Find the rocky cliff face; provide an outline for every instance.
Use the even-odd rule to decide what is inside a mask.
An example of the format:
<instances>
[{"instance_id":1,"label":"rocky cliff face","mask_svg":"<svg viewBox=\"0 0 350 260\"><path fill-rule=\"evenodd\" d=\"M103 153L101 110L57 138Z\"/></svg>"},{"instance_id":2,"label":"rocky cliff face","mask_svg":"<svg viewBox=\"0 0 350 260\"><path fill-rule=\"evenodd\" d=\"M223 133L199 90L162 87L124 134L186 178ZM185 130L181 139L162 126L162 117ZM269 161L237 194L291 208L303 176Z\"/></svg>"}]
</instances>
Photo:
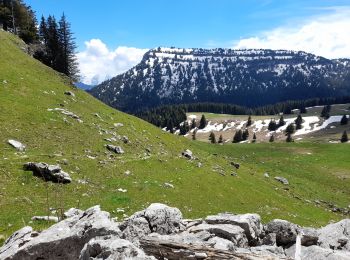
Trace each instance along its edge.
<instances>
[{"instance_id":1,"label":"rocky cliff face","mask_svg":"<svg viewBox=\"0 0 350 260\"><path fill-rule=\"evenodd\" d=\"M23 260L30 259L79 259L83 260L100 259L234 259L293 259L297 257L310 260L331 259L350 259L350 219L346 219L317 230L312 228L304 228L284 220L277 219L263 225L258 214L245 214L237 215L226 213L209 216L202 219L190 220L183 219L179 209L156 203L119 223L112 220L109 213L100 210L99 205L84 211L72 209L65 213L66 219L41 232L33 231L31 227L25 227L10 236L0 250L0 259L11 260L19 259Z\"/></svg>"},{"instance_id":2,"label":"rocky cliff face","mask_svg":"<svg viewBox=\"0 0 350 260\"><path fill-rule=\"evenodd\" d=\"M108 104L121 110L130 111L147 107L152 107L162 104L168 104L202 102L210 102L231 103L248 106L253 106L269 104L285 100L335 96L350 94L350 65L349 60L331 60L308 53L282 50L278 51L270 50L194 49L158 48L146 53L140 64L123 74L102 83L90 91L95 96Z\"/></svg>"}]
</instances>

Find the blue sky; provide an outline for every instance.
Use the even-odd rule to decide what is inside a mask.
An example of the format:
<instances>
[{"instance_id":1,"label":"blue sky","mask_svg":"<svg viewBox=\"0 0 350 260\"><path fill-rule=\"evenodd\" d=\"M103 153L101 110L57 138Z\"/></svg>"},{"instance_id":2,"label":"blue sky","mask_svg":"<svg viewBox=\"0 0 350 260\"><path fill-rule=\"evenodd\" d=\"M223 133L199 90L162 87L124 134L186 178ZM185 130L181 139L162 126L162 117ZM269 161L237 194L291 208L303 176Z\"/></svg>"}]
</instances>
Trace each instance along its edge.
<instances>
[{"instance_id":1,"label":"blue sky","mask_svg":"<svg viewBox=\"0 0 350 260\"><path fill-rule=\"evenodd\" d=\"M265 48L291 48L295 46L317 54L334 58L344 52L330 52L335 46L324 46L326 41L330 41L338 36L330 35L324 39L319 39L321 47L315 47L315 41L305 38L309 41L309 45L297 43L289 46L290 39L301 37L300 42L304 40L299 34L309 25L313 25L315 21L322 24L318 27L320 34L327 33L321 26L328 26L329 22L346 22L343 26L347 25L346 15L350 17L350 0L222 0L130 0L124 1L116 0L93 1L89 0L25 0L36 12L38 16L52 14L58 17L64 12L71 23L78 47L78 51L86 55L79 61L88 67L88 52L92 51L95 55L101 50L100 55L117 61L116 54L119 47L125 46L122 63L113 65L120 68L99 77L99 81L124 71L138 61L146 49L159 46L200 47L208 48L212 47ZM134 54L129 58L133 61L126 65L129 52ZM91 81L93 71L86 72ZM286 37L285 41L279 43L277 39ZM346 44L342 42L336 42L337 46ZM349 34L350 30L348 29L343 34ZM316 29L309 28L312 33ZM339 23L333 25L339 28ZM332 28L328 28L329 32L333 31ZM350 52L341 56L350 55ZM313 38L318 38L317 33ZM315 51L311 48L314 44Z\"/></svg>"}]
</instances>

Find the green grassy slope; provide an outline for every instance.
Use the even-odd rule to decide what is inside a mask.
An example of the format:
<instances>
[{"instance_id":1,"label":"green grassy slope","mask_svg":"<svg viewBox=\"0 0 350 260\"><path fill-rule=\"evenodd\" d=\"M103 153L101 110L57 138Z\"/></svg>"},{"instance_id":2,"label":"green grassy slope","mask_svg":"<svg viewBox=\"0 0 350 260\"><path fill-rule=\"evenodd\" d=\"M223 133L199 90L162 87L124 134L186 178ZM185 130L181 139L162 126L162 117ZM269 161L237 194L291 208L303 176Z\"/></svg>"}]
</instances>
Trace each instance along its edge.
<instances>
[{"instance_id":1,"label":"green grassy slope","mask_svg":"<svg viewBox=\"0 0 350 260\"><path fill-rule=\"evenodd\" d=\"M223 211L242 212L256 212L262 215L265 221L279 217L305 225L320 225L345 217L339 214L330 212L324 205L319 206L305 200L321 199L344 207L350 204L350 176L349 145L315 144L310 143L296 144L244 144L219 146L193 141L166 133L143 121L110 108L82 91L70 87L60 75L25 54L20 48L24 46L15 36L0 31L0 241L25 224L42 229L47 223L30 223L32 215L45 215L48 207L78 207L85 208L97 204L120 219L153 202L162 202L180 208L186 217L198 217ZM54 164L61 163L62 168L72 176L73 182L64 186L45 182L22 170L23 164L29 161L41 161ZM126 135L130 140L129 145L119 141L113 142L124 147L125 155L116 155L106 151L104 138L111 138L113 133L121 136ZM21 154L7 144L7 140L12 138L27 144L27 151ZM59 112L47 110L61 107L81 116L82 123ZM181 152L188 147L199 160L189 161L180 156ZM285 176L291 181L288 189L274 180L273 176ZM231 160L242 164L237 177L230 176L233 171ZM68 90L75 92L76 98L63 94ZM174 184L174 188L164 188L165 182ZM123 123L123 127L114 127L113 123ZM269 172L270 178L263 178L264 172ZM118 188L127 189L125 193L118 191ZM151 149L151 154L147 155L146 148ZM62 164L64 159L68 161L68 165ZM122 207L126 212L117 212ZM202 167L198 167L198 162L203 163Z\"/></svg>"}]
</instances>

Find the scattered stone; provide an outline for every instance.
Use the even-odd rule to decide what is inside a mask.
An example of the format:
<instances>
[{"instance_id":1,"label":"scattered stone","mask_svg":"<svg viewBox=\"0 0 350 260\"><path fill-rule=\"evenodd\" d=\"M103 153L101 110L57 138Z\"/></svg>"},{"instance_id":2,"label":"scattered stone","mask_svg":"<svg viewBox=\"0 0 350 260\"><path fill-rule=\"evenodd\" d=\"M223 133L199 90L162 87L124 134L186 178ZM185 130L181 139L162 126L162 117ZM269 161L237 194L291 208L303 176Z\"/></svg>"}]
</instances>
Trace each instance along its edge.
<instances>
[{"instance_id":1,"label":"scattered stone","mask_svg":"<svg viewBox=\"0 0 350 260\"><path fill-rule=\"evenodd\" d=\"M241 168L240 167L240 164L239 163L231 162L231 165L237 169Z\"/></svg>"},{"instance_id":2,"label":"scattered stone","mask_svg":"<svg viewBox=\"0 0 350 260\"><path fill-rule=\"evenodd\" d=\"M33 175L42 178L46 181L51 181L57 183L64 183L62 184L70 183L72 180L68 173L64 172L59 165L49 165L45 163L40 162L40 163L29 162L25 164L24 165L24 170L31 171L33 172Z\"/></svg>"},{"instance_id":3,"label":"scattered stone","mask_svg":"<svg viewBox=\"0 0 350 260\"><path fill-rule=\"evenodd\" d=\"M198 168L201 168L202 167L202 163L200 162L198 162L197 165Z\"/></svg>"},{"instance_id":4,"label":"scattered stone","mask_svg":"<svg viewBox=\"0 0 350 260\"><path fill-rule=\"evenodd\" d=\"M118 188L117 191L124 193L128 192L127 191L127 189Z\"/></svg>"},{"instance_id":5,"label":"scattered stone","mask_svg":"<svg viewBox=\"0 0 350 260\"><path fill-rule=\"evenodd\" d=\"M172 188L173 190L174 186L175 185L168 183L164 183L164 187L167 188Z\"/></svg>"},{"instance_id":6,"label":"scattered stone","mask_svg":"<svg viewBox=\"0 0 350 260\"><path fill-rule=\"evenodd\" d=\"M74 113L62 108L56 108L52 109L48 109L48 111L60 111L62 114L70 117L77 120L79 123L83 123L83 122L78 115L74 114Z\"/></svg>"},{"instance_id":7,"label":"scattered stone","mask_svg":"<svg viewBox=\"0 0 350 260\"><path fill-rule=\"evenodd\" d=\"M94 113L94 116L100 119L101 119L101 117L98 113Z\"/></svg>"},{"instance_id":8,"label":"scattered stone","mask_svg":"<svg viewBox=\"0 0 350 260\"><path fill-rule=\"evenodd\" d=\"M125 144L129 143L129 140L127 136L122 136L122 139L121 137L122 142L126 143Z\"/></svg>"},{"instance_id":9,"label":"scattered stone","mask_svg":"<svg viewBox=\"0 0 350 260\"><path fill-rule=\"evenodd\" d=\"M289 183L287 179L283 177L276 176L275 178L274 176L274 179L280 182L285 185L289 185Z\"/></svg>"},{"instance_id":10,"label":"scattered stone","mask_svg":"<svg viewBox=\"0 0 350 260\"><path fill-rule=\"evenodd\" d=\"M124 154L124 150L119 146L116 146L108 144L106 147L107 147L107 149L118 154Z\"/></svg>"},{"instance_id":11,"label":"scattered stone","mask_svg":"<svg viewBox=\"0 0 350 260\"><path fill-rule=\"evenodd\" d=\"M237 173L233 172L232 174L231 172L231 176L236 177L238 176Z\"/></svg>"},{"instance_id":12,"label":"scattered stone","mask_svg":"<svg viewBox=\"0 0 350 260\"><path fill-rule=\"evenodd\" d=\"M151 153L151 149L148 147L145 149L148 154L150 154Z\"/></svg>"},{"instance_id":13,"label":"scattered stone","mask_svg":"<svg viewBox=\"0 0 350 260\"><path fill-rule=\"evenodd\" d=\"M187 149L183 152L182 151L182 156L186 157L186 158L191 160L192 158L193 160L193 154L191 150Z\"/></svg>"},{"instance_id":14,"label":"scattered stone","mask_svg":"<svg viewBox=\"0 0 350 260\"><path fill-rule=\"evenodd\" d=\"M264 173L264 177L267 178L269 178L270 177L268 173Z\"/></svg>"},{"instance_id":15,"label":"scattered stone","mask_svg":"<svg viewBox=\"0 0 350 260\"><path fill-rule=\"evenodd\" d=\"M25 145L18 141L11 139L9 141L8 139L8 144L9 144L15 148L19 151L21 152L25 151L26 147Z\"/></svg>"},{"instance_id":16,"label":"scattered stone","mask_svg":"<svg viewBox=\"0 0 350 260\"><path fill-rule=\"evenodd\" d=\"M121 127L125 125L121 123L114 123L114 127Z\"/></svg>"},{"instance_id":17,"label":"scattered stone","mask_svg":"<svg viewBox=\"0 0 350 260\"><path fill-rule=\"evenodd\" d=\"M88 181L83 179L79 179L76 181L80 184L84 184L82 185L88 184Z\"/></svg>"},{"instance_id":18,"label":"scattered stone","mask_svg":"<svg viewBox=\"0 0 350 260\"><path fill-rule=\"evenodd\" d=\"M70 96L75 97L75 94L71 91L65 91L64 94Z\"/></svg>"},{"instance_id":19,"label":"scattered stone","mask_svg":"<svg viewBox=\"0 0 350 260\"><path fill-rule=\"evenodd\" d=\"M56 224L59 220L58 217L54 216L33 216L31 219L31 220L36 221L43 221L56 222Z\"/></svg>"}]
</instances>

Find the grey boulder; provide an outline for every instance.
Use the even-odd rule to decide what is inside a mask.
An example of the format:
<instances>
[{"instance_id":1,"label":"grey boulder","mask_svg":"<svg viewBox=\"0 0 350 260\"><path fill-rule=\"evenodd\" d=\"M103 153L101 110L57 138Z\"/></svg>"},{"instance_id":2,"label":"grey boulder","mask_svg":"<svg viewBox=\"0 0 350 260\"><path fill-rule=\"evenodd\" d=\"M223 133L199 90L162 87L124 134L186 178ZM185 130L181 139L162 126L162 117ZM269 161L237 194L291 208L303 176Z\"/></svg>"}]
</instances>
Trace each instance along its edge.
<instances>
[{"instance_id":1,"label":"grey boulder","mask_svg":"<svg viewBox=\"0 0 350 260\"><path fill-rule=\"evenodd\" d=\"M119 146L116 146L108 144L107 146L106 146L108 150L118 154L124 154L124 150Z\"/></svg>"},{"instance_id":2,"label":"grey boulder","mask_svg":"<svg viewBox=\"0 0 350 260\"><path fill-rule=\"evenodd\" d=\"M182 220L182 214L179 209L175 208L159 203L154 203L144 210L137 212L133 215L120 224L120 228L123 232L123 237L133 241L141 238L149 234L154 232L163 235L175 233L184 230L184 224Z\"/></svg>"},{"instance_id":3,"label":"grey boulder","mask_svg":"<svg viewBox=\"0 0 350 260\"><path fill-rule=\"evenodd\" d=\"M263 227L261 223L261 217L257 214L244 214L236 215L229 213L221 213L219 214L206 217L205 221L210 224L228 224L235 225L240 227L244 230L245 234L248 239L250 245L254 245L256 244L263 229Z\"/></svg>"},{"instance_id":4,"label":"grey boulder","mask_svg":"<svg viewBox=\"0 0 350 260\"><path fill-rule=\"evenodd\" d=\"M285 185L289 185L289 182L286 178L277 176L278 177L274 177L274 179L280 182Z\"/></svg>"},{"instance_id":5,"label":"grey boulder","mask_svg":"<svg viewBox=\"0 0 350 260\"><path fill-rule=\"evenodd\" d=\"M46 181L51 181L57 183L64 183L62 184L70 183L72 180L68 173L64 172L59 165L51 165L44 163L40 162L40 163L29 162L25 164L24 165L24 170L31 171L33 172L33 175L42 178Z\"/></svg>"},{"instance_id":6,"label":"grey boulder","mask_svg":"<svg viewBox=\"0 0 350 260\"><path fill-rule=\"evenodd\" d=\"M78 259L81 251L85 244L95 237L102 236L111 235L116 237L120 237L121 233L116 223L110 220L109 212L101 211L100 206L95 206L78 215L73 216L54 225L40 233L32 232L31 228L27 227L16 232L14 236L10 237L5 243L0 252L0 259L14 260L49 259L55 259L59 260L68 259Z\"/></svg>"},{"instance_id":7,"label":"grey boulder","mask_svg":"<svg viewBox=\"0 0 350 260\"><path fill-rule=\"evenodd\" d=\"M318 230L319 234L319 245L324 248L337 249L345 250L350 251L350 219L345 219L333 224L330 224Z\"/></svg>"},{"instance_id":8,"label":"grey boulder","mask_svg":"<svg viewBox=\"0 0 350 260\"><path fill-rule=\"evenodd\" d=\"M247 247L248 245L248 241L246 237L245 232L241 227L229 224L207 224L203 223L196 226L194 226L188 229L188 232L194 233L201 232L205 231L217 237L225 239L233 242L233 244L237 247Z\"/></svg>"},{"instance_id":9,"label":"grey boulder","mask_svg":"<svg viewBox=\"0 0 350 260\"><path fill-rule=\"evenodd\" d=\"M129 241L109 236L105 237L98 237L91 240L85 245L80 254L79 260L113 260L118 259L141 260L155 260L155 258L151 256L147 256L141 249L137 247Z\"/></svg>"},{"instance_id":10,"label":"grey boulder","mask_svg":"<svg viewBox=\"0 0 350 260\"><path fill-rule=\"evenodd\" d=\"M276 242L278 246L282 245L283 246L289 245L290 244L295 243L297 235L299 231L299 226L295 224L289 222L285 220L275 219L274 219L265 226L265 230L267 234L272 233L276 234Z\"/></svg>"},{"instance_id":11,"label":"grey boulder","mask_svg":"<svg viewBox=\"0 0 350 260\"><path fill-rule=\"evenodd\" d=\"M186 150L182 152L182 156L183 156L188 159L190 159L190 160L194 158L193 155L192 151L188 149L186 149Z\"/></svg>"},{"instance_id":12,"label":"grey boulder","mask_svg":"<svg viewBox=\"0 0 350 260\"><path fill-rule=\"evenodd\" d=\"M15 148L16 150L21 152L25 151L26 147L25 145L20 142L16 140L10 139L9 141L8 139L8 144L9 144Z\"/></svg>"},{"instance_id":13,"label":"grey boulder","mask_svg":"<svg viewBox=\"0 0 350 260\"><path fill-rule=\"evenodd\" d=\"M301 260L349 260L350 258L350 252L343 251L337 250L327 249L314 245L312 246L306 247L302 246L300 251L299 256ZM294 259L295 255L295 250L296 246L294 245L289 248L285 250L286 256L290 257L290 258Z\"/></svg>"}]
</instances>

